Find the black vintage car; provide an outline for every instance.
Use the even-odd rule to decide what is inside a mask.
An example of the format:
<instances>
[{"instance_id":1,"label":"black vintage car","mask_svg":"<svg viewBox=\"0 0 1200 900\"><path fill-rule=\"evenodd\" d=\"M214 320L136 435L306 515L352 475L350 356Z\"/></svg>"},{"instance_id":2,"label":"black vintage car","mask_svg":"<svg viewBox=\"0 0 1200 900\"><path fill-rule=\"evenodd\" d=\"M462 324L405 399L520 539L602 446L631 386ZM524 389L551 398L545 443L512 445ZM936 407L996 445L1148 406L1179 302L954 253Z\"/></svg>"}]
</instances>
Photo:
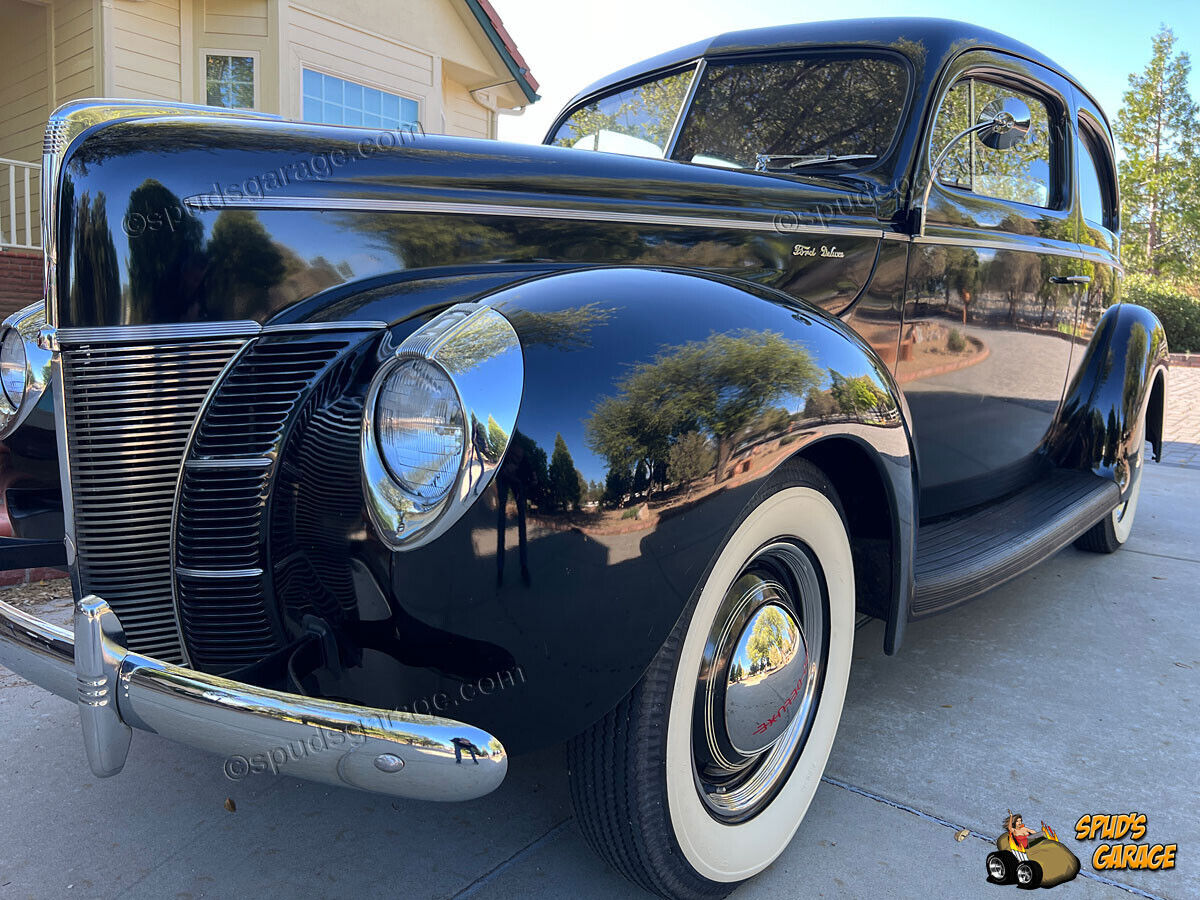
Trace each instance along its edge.
<instances>
[{"instance_id":1,"label":"black vintage car","mask_svg":"<svg viewBox=\"0 0 1200 900\"><path fill-rule=\"evenodd\" d=\"M800 25L729 34L666 54L591 86L565 109L540 147L307 124L144 102L68 104L51 117L46 137L47 303L24 313L2 337L7 430L34 408L52 409L63 504L26 505L25 526L64 517L65 541L22 544L5 559L66 551L77 601L73 633L0 602L0 662L79 705L89 761L98 776L120 771L136 727L263 769L405 797L451 800L482 796L504 780L508 755L567 740L573 799L586 839L629 879L669 897L718 896L770 864L789 842L817 786L840 719L857 615L885 621L885 653L899 650L906 625L983 593L1071 543L1111 553L1129 537L1146 450L1161 451L1167 348L1162 326L1147 309L1121 303L1117 190L1110 124L1086 90L1041 54L997 34L954 22L898 19ZM275 761L273 750L306 740L325 749Z\"/></svg>"}]
</instances>

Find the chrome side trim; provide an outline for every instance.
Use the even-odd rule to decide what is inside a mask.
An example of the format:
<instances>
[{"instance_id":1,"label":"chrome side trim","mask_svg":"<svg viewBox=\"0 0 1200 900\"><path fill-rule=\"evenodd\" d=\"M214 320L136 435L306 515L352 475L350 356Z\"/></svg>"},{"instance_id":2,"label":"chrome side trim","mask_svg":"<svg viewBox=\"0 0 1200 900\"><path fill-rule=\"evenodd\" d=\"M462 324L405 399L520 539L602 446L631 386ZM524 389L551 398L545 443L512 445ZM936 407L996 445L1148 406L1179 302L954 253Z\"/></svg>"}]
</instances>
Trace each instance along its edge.
<instances>
[{"instance_id":1,"label":"chrome side trim","mask_svg":"<svg viewBox=\"0 0 1200 900\"><path fill-rule=\"evenodd\" d=\"M218 459L190 458L185 460L185 467L189 469L209 468L220 469L233 469L250 468L259 469L269 467L275 461L267 457L248 457L239 459ZM196 421L201 421L207 408L207 403L202 409ZM188 443L190 449L194 436L194 432Z\"/></svg>"},{"instance_id":2,"label":"chrome side trim","mask_svg":"<svg viewBox=\"0 0 1200 900\"><path fill-rule=\"evenodd\" d=\"M1081 255L1077 244L1037 244L972 237L926 235L912 237L910 242L920 245L936 245L1025 252L1077 258Z\"/></svg>"},{"instance_id":3,"label":"chrome side trim","mask_svg":"<svg viewBox=\"0 0 1200 900\"><path fill-rule=\"evenodd\" d=\"M281 116L244 110L228 110L189 104L132 100L87 98L69 102L58 107L49 117L43 138L43 158L41 219L44 254L43 297L47 304L47 323L52 327L58 325L57 314L57 191L62 163L82 134L92 126L124 119L182 115L280 121Z\"/></svg>"},{"instance_id":4,"label":"chrome side trim","mask_svg":"<svg viewBox=\"0 0 1200 900\"><path fill-rule=\"evenodd\" d=\"M232 778L271 771L333 785L411 799L453 801L474 799L497 789L507 775L507 753L498 739L478 728L447 718L378 709L274 691L181 667L129 651L123 644L121 623L104 600L89 594L76 603L75 635L0 601L0 663L38 685L79 705L89 762L95 775L102 777L121 771L133 727L221 756ZM314 752L286 754L285 750L301 742Z\"/></svg>"},{"instance_id":5,"label":"chrome side trim","mask_svg":"<svg viewBox=\"0 0 1200 900\"><path fill-rule=\"evenodd\" d=\"M782 234L802 233L880 239L884 231L879 228L823 225L787 222L784 226L776 220L707 216L693 216L565 207L543 207L476 203L368 198L283 196L234 198L218 194L189 196L184 203L201 211L233 208L287 210L416 213L546 219L627 224L650 224L679 227L776 232Z\"/></svg>"},{"instance_id":6,"label":"chrome side trim","mask_svg":"<svg viewBox=\"0 0 1200 900\"><path fill-rule=\"evenodd\" d=\"M203 570L177 566L173 566L175 575L182 575L186 577L215 579L230 578L256 578L262 576L263 570L259 567L239 569Z\"/></svg>"},{"instance_id":7,"label":"chrome side trim","mask_svg":"<svg viewBox=\"0 0 1200 900\"><path fill-rule=\"evenodd\" d=\"M57 338L60 345L98 344L115 343L121 344L195 338L251 337L257 335L262 329L258 322L250 320L238 321L206 322L171 324L127 325L95 327L74 327L57 329Z\"/></svg>"},{"instance_id":8,"label":"chrome side trim","mask_svg":"<svg viewBox=\"0 0 1200 900\"><path fill-rule=\"evenodd\" d=\"M518 335L507 318L485 305L460 304L444 312L407 338L373 377L363 408L360 456L365 503L372 525L385 543L397 550L413 549L429 543L453 525L477 500L495 476L514 431L524 385L523 353ZM398 367L413 359L426 359L448 375L457 393L467 431L463 456L452 490L432 503L413 496L392 478L378 445L376 407L381 387Z\"/></svg>"},{"instance_id":9,"label":"chrome side trim","mask_svg":"<svg viewBox=\"0 0 1200 900\"><path fill-rule=\"evenodd\" d=\"M261 327L261 334L270 334L300 332L332 332L362 330L379 330L389 327L389 323L381 321L346 321L342 322L311 322L288 324L270 324Z\"/></svg>"}]
</instances>

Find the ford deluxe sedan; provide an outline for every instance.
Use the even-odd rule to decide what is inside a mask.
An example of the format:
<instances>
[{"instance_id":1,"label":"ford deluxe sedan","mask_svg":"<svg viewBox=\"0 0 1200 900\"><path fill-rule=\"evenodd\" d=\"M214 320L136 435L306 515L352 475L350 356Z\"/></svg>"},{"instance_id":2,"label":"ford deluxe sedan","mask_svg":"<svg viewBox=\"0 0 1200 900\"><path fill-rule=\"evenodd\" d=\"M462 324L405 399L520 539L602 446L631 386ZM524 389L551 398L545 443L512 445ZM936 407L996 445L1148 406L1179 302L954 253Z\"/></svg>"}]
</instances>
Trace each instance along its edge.
<instances>
[{"instance_id":1,"label":"ford deluxe sedan","mask_svg":"<svg viewBox=\"0 0 1200 900\"><path fill-rule=\"evenodd\" d=\"M0 348L3 435L41 435L59 471L28 515L26 541L0 549L7 566L37 554L70 566L76 600L73 630L0 602L0 663L78 705L89 762L98 777L120 772L137 728L252 765L288 742L319 740L324 750L280 761L287 774L409 799L471 800L502 784L510 755L565 741L577 821L591 846L633 882L667 897L718 897L771 864L790 842L818 786L844 705L856 620L883 620L885 653L899 652L907 626L986 592L1069 544L1109 554L1130 537L1145 460L1161 453L1168 345L1153 313L1121 301L1120 224L1111 124L1086 88L1039 52L990 31L943 20L885 19L788 26L728 34L661 55L588 87L562 111L540 147L303 123L258 114L137 101L71 102L51 116L45 142L46 299L7 321ZM61 519L62 540L31 536Z\"/></svg>"}]
</instances>

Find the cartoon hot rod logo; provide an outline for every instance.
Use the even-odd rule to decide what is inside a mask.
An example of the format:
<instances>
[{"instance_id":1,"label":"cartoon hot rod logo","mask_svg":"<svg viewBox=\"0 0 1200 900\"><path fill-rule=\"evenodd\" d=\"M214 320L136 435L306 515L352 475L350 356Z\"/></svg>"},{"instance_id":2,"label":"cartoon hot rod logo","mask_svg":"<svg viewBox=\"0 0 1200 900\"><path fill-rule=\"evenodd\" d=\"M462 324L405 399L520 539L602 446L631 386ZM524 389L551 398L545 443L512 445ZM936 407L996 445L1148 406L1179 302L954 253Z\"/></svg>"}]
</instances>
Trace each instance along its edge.
<instances>
[{"instance_id":1,"label":"cartoon hot rod logo","mask_svg":"<svg viewBox=\"0 0 1200 900\"><path fill-rule=\"evenodd\" d=\"M1021 815L1009 811L1004 821L1004 830L996 841L996 850L988 854L986 861L987 881L1002 885L1015 884L1022 889L1048 888L1074 879L1080 870L1080 860L1061 843L1053 829L1043 821L1040 830L1025 825Z\"/></svg>"}]
</instances>

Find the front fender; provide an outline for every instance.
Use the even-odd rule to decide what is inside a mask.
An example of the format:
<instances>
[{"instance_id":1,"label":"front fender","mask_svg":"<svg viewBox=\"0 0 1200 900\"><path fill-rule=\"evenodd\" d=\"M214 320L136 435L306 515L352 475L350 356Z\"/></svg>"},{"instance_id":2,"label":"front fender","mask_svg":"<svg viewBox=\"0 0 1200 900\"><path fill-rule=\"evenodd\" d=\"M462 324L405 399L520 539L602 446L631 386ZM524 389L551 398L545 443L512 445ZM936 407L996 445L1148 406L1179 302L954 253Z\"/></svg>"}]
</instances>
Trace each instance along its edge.
<instances>
[{"instance_id":1,"label":"front fender","mask_svg":"<svg viewBox=\"0 0 1200 900\"><path fill-rule=\"evenodd\" d=\"M1152 443L1156 461L1162 456L1162 405L1168 361L1168 347L1164 328L1151 310L1132 304L1118 304L1109 308L1100 319L1082 362L1068 388L1060 413L1048 437L1049 456L1060 466L1090 470L1124 487L1128 474L1128 460L1141 449L1133 446L1139 420L1147 415L1147 439ZM1162 382L1156 393L1155 382Z\"/></svg>"},{"instance_id":2,"label":"front fender","mask_svg":"<svg viewBox=\"0 0 1200 900\"><path fill-rule=\"evenodd\" d=\"M526 381L516 426L501 472L463 519L426 547L391 554L387 603L423 642L417 654L437 672L421 696L439 698L465 720L489 728L515 752L567 738L598 719L635 685L701 584L738 515L776 469L793 456L835 439L858 445L882 473L897 543L893 579L899 605L911 580L912 475L908 436L896 390L882 362L840 322L768 289L678 271L607 268L552 275L498 290L486 301L510 319L522 340ZM597 505L588 495L607 483L607 497ZM415 702L412 695L391 697L401 707Z\"/></svg>"}]
</instances>

